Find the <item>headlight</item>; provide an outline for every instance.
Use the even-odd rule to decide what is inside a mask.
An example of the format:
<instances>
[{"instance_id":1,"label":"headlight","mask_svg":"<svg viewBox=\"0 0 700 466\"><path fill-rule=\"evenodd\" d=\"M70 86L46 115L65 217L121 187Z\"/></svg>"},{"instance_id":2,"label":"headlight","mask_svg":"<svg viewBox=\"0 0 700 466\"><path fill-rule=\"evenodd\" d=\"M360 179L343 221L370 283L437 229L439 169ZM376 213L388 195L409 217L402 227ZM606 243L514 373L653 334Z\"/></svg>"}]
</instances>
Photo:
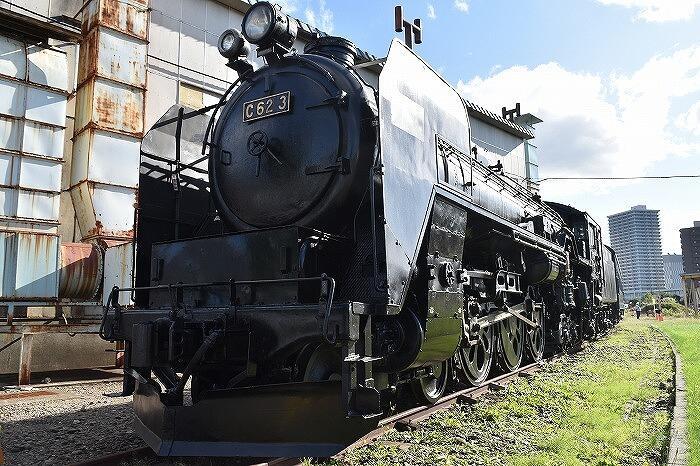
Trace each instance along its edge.
<instances>
[{"instance_id":1,"label":"headlight","mask_svg":"<svg viewBox=\"0 0 700 466\"><path fill-rule=\"evenodd\" d=\"M258 43L267 37L275 25L276 15L274 7L269 2L260 2L252 6L246 14L243 20L243 33L248 40L253 43Z\"/></svg>"},{"instance_id":2,"label":"headlight","mask_svg":"<svg viewBox=\"0 0 700 466\"><path fill-rule=\"evenodd\" d=\"M218 47L219 53L226 58L235 59L241 56L248 54L249 49L248 45L240 32L235 29L229 29L224 31L219 38Z\"/></svg>"},{"instance_id":3,"label":"headlight","mask_svg":"<svg viewBox=\"0 0 700 466\"><path fill-rule=\"evenodd\" d=\"M293 44L297 34L297 28L296 21L292 20L277 7L266 1L262 1L252 5L243 18L242 27L243 35L249 42L258 45L258 57L272 53L279 56L284 53L289 52Z\"/></svg>"}]
</instances>

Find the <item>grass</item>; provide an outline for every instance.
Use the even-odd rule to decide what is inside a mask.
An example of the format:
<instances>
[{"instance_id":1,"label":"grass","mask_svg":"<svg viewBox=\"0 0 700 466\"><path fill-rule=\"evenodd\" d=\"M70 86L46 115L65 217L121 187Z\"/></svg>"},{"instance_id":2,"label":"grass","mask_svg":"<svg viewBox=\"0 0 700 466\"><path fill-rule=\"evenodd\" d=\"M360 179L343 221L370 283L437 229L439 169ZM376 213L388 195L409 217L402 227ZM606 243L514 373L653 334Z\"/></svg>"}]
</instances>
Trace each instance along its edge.
<instances>
[{"instance_id":1,"label":"grass","mask_svg":"<svg viewBox=\"0 0 700 466\"><path fill-rule=\"evenodd\" d=\"M700 320L694 319L667 319L662 323L656 323L672 340L680 354L686 383L686 392L688 407L687 419L688 423L688 433L690 453L690 466L700 466Z\"/></svg>"},{"instance_id":2,"label":"grass","mask_svg":"<svg viewBox=\"0 0 700 466\"><path fill-rule=\"evenodd\" d=\"M532 378L519 380L500 392L488 395L484 400L473 406L457 405L431 416L412 432L389 432L372 444L352 451L333 463L355 465L433 464L446 465L500 465L507 464L519 466L552 465L654 465L662 463L668 442L670 393L669 378L672 372L671 352L663 336L645 324L628 320L606 338L591 345L581 353L563 358L549 364Z\"/></svg>"}]
</instances>

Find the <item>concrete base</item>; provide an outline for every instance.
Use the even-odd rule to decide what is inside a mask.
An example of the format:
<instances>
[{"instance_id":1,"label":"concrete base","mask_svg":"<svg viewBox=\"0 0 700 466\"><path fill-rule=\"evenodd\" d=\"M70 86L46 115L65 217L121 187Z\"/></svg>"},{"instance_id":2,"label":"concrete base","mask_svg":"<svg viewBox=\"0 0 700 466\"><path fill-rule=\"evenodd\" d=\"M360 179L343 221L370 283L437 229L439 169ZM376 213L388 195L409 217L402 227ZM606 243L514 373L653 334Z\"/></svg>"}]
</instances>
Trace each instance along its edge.
<instances>
[{"instance_id":1,"label":"concrete base","mask_svg":"<svg viewBox=\"0 0 700 466\"><path fill-rule=\"evenodd\" d=\"M675 401L673 409L673 416L671 424L670 441L667 465L672 466L687 466L689 463L689 452L687 422L687 410L686 387L685 380L682 369L682 362L679 354L673 343L667 338L674 354L675 384Z\"/></svg>"},{"instance_id":2,"label":"concrete base","mask_svg":"<svg viewBox=\"0 0 700 466\"><path fill-rule=\"evenodd\" d=\"M95 334L85 334L47 333L28 334L0 334L0 348L6 347L0 352L0 374L18 374L21 383L29 383L30 372L58 371L62 370L91 368L115 365L115 353L105 351L114 349L114 344L105 341Z\"/></svg>"}]
</instances>

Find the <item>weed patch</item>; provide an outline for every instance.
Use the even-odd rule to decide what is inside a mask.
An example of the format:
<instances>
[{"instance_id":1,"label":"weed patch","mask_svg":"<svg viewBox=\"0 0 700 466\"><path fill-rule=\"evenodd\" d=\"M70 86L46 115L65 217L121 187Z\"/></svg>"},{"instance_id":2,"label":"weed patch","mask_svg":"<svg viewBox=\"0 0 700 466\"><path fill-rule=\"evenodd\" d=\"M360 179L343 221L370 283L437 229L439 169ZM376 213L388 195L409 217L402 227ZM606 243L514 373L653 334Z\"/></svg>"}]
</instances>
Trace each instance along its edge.
<instances>
[{"instance_id":1,"label":"weed patch","mask_svg":"<svg viewBox=\"0 0 700 466\"><path fill-rule=\"evenodd\" d=\"M660 328L671 338L680 354L686 383L688 437L690 452L690 466L700 466L700 321L696 319L668 319L663 322L654 324Z\"/></svg>"},{"instance_id":2,"label":"weed patch","mask_svg":"<svg viewBox=\"0 0 700 466\"><path fill-rule=\"evenodd\" d=\"M668 440L672 360L672 353L664 337L646 325L628 321L616 329L606 338L590 345L580 353L562 358L550 363L532 377L512 383L504 390L488 395L475 405L456 405L423 421L415 431L403 432L391 431L369 445L352 451L332 463L354 465L497 465L510 464L519 466L556 465L656 465L662 463Z\"/></svg>"}]
</instances>

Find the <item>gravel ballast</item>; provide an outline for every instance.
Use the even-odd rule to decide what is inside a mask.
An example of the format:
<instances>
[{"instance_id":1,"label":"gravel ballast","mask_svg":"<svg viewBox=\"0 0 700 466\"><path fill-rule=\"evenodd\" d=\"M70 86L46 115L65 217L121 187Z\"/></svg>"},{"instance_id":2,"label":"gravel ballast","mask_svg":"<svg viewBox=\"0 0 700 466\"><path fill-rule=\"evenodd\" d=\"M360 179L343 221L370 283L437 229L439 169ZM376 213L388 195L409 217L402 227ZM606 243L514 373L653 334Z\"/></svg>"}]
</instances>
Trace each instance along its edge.
<instances>
[{"instance_id":1,"label":"gravel ballast","mask_svg":"<svg viewBox=\"0 0 700 466\"><path fill-rule=\"evenodd\" d=\"M50 391L58 394L37 397L27 396L15 401L5 400L0 405L0 445L5 453L5 465L65 465L98 457L114 452L127 450L146 445L133 431L134 414L131 405L131 397L118 398L106 397L104 393L113 393L121 390L121 382L97 382L80 385L37 388L33 390ZM31 394L31 391L21 392L15 389L0 390L0 395L10 395L16 393Z\"/></svg>"},{"instance_id":2,"label":"gravel ballast","mask_svg":"<svg viewBox=\"0 0 700 466\"><path fill-rule=\"evenodd\" d=\"M474 405L455 405L421 422L415 431L390 431L371 444L352 451L330 463L348 465L415 465L424 464L505 465L597 464L602 465L655 465L663 463L669 430L672 383L672 353L664 337L647 326L627 322L607 337L590 345L580 353L555 360L531 377L519 379L502 390L487 395ZM0 399L0 442L7 465L65 465L145 446L133 429L134 417L130 397L112 398L102 395L119 391L122 383L112 381L69 386L35 388L56 393L18 399ZM124 464L235 464L235 461L191 459L161 460L150 457ZM0 396L21 392L0 388Z\"/></svg>"}]
</instances>

